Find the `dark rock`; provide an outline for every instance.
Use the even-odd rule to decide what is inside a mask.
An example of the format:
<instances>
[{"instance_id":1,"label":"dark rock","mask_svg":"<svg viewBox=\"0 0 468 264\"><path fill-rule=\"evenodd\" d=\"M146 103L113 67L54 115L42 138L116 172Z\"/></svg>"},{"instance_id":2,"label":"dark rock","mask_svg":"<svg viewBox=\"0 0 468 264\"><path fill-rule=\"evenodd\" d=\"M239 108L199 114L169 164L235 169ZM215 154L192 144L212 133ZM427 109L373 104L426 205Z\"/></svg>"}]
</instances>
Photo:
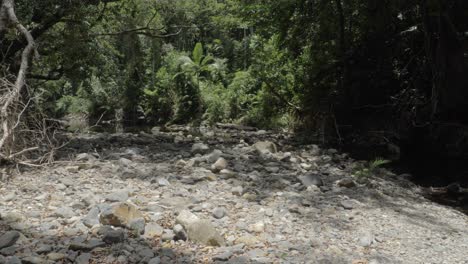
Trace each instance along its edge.
<instances>
[{"instance_id":1,"label":"dark rock","mask_svg":"<svg viewBox=\"0 0 468 264\"><path fill-rule=\"evenodd\" d=\"M339 180L337 183L338 186L340 187L351 188L356 186L356 184L353 180L349 178L344 178L346 179Z\"/></svg>"},{"instance_id":2,"label":"dark rock","mask_svg":"<svg viewBox=\"0 0 468 264\"><path fill-rule=\"evenodd\" d=\"M147 259L147 261L154 257L154 253L152 249L150 248L146 248L147 247L137 250L137 254L143 259Z\"/></svg>"},{"instance_id":3,"label":"dark rock","mask_svg":"<svg viewBox=\"0 0 468 264\"><path fill-rule=\"evenodd\" d=\"M0 237L0 249L1 249L12 246L13 245L16 243L20 236L20 233L16 231L10 231L5 233L1 236Z\"/></svg>"},{"instance_id":4,"label":"dark rock","mask_svg":"<svg viewBox=\"0 0 468 264\"><path fill-rule=\"evenodd\" d=\"M11 247L7 247L0 250L0 254L5 256L9 256L13 255L17 252L18 248L17 246L9 246Z\"/></svg>"},{"instance_id":5,"label":"dark rock","mask_svg":"<svg viewBox=\"0 0 468 264\"><path fill-rule=\"evenodd\" d=\"M103 247L106 245L103 241L95 239L93 239L86 243L74 242L70 243L69 248L70 250L81 251L90 251L94 249L94 248Z\"/></svg>"},{"instance_id":6,"label":"dark rock","mask_svg":"<svg viewBox=\"0 0 468 264\"><path fill-rule=\"evenodd\" d=\"M110 230L104 234L102 239L105 243L109 244L113 244L123 242L125 237L125 234L123 230Z\"/></svg>"},{"instance_id":7,"label":"dark rock","mask_svg":"<svg viewBox=\"0 0 468 264\"><path fill-rule=\"evenodd\" d=\"M37 254L45 254L51 252L53 250L52 246L48 245L43 245L39 247L36 251Z\"/></svg>"},{"instance_id":8,"label":"dark rock","mask_svg":"<svg viewBox=\"0 0 468 264\"><path fill-rule=\"evenodd\" d=\"M183 225L178 224L174 226L173 230L175 235L175 239L178 240L183 240L183 241L187 240L187 234L182 226Z\"/></svg>"},{"instance_id":9,"label":"dark rock","mask_svg":"<svg viewBox=\"0 0 468 264\"><path fill-rule=\"evenodd\" d=\"M89 264L91 259L91 254L89 253L84 253L80 254L75 260L74 263L77 264Z\"/></svg>"}]
</instances>

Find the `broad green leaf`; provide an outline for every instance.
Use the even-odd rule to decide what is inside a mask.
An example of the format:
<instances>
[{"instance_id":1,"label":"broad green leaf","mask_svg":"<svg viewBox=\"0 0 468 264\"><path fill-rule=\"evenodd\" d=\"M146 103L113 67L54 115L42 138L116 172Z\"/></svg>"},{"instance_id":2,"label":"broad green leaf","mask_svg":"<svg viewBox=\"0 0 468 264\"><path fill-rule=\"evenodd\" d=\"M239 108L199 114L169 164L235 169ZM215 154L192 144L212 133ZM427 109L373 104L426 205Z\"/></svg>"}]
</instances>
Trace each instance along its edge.
<instances>
[{"instance_id":1,"label":"broad green leaf","mask_svg":"<svg viewBox=\"0 0 468 264\"><path fill-rule=\"evenodd\" d=\"M203 47L201 43L197 43L193 51L193 60L195 64L200 65L202 61L203 55Z\"/></svg>"}]
</instances>

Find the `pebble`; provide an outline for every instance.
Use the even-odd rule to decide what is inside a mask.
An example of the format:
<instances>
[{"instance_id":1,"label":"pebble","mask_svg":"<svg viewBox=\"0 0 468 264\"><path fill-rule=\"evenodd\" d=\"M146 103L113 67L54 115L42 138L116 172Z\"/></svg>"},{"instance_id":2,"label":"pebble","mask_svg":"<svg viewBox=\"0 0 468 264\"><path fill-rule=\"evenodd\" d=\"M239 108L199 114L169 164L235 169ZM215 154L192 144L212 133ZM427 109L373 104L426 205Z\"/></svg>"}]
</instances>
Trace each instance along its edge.
<instances>
[{"instance_id":1,"label":"pebble","mask_svg":"<svg viewBox=\"0 0 468 264\"><path fill-rule=\"evenodd\" d=\"M67 255L62 253L60 253L52 252L47 255L47 258L52 261L59 261L67 258Z\"/></svg>"},{"instance_id":2,"label":"pebble","mask_svg":"<svg viewBox=\"0 0 468 264\"><path fill-rule=\"evenodd\" d=\"M29 256L27 257L26 257L21 260L23 264L42 264L46 263L46 260L40 257L34 256Z\"/></svg>"},{"instance_id":3,"label":"pebble","mask_svg":"<svg viewBox=\"0 0 468 264\"><path fill-rule=\"evenodd\" d=\"M250 229L251 231L257 233L261 233L265 231L265 223L263 222L258 222L254 224L250 227Z\"/></svg>"},{"instance_id":4,"label":"pebble","mask_svg":"<svg viewBox=\"0 0 468 264\"><path fill-rule=\"evenodd\" d=\"M321 177L321 176L314 174L307 174L307 175L299 177L299 178L304 186L307 187L311 186L315 186L319 187L324 185L323 181Z\"/></svg>"},{"instance_id":5,"label":"pebble","mask_svg":"<svg viewBox=\"0 0 468 264\"><path fill-rule=\"evenodd\" d=\"M218 207L216 208L212 211L212 213L213 217L217 219L223 219L221 218L225 217L226 213L226 209L222 207Z\"/></svg>"},{"instance_id":6,"label":"pebble","mask_svg":"<svg viewBox=\"0 0 468 264\"><path fill-rule=\"evenodd\" d=\"M3 201L0 205L1 221L11 229L22 229L24 234L13 244L0 249L0 264L19 255L24 263L69 263L88 264L97 260L109 263L189 263L194 261L193 256L206 262L223 263L307 263L322 260L326 263L349 263L358 258L372 263L464 263L463 254L468 235L465 220L459 213L448 207L443 207L427 200L423 203L413 203L421 197L413 188L414 184L403 183L412 188L401 188L400 181L407 180L396 177L384 169L380 172L390 177L372 179L373 185L358 185L352 175L356 161L332 151L322 151L316 146L290 146L286 136L269 132L257 139L254 132L241 132L227 136L217 133L209 139L188 138L185 132L158 132L157 140L149 141L143 133L114 135L86 134L86 141L77 136L79 148L90 146L87 138L100 153L91 166L79 166L71 173L63 166L34 170L34 177L27 170L23 176L12 177L7 186L0 186ZM248 145L259 140L267 143L263 152ZM450 233L428 220L437 219L451 228ZM366 229L375 229L386 239L385 243ZM391 206L375 206L382 202L381 196L395 204ZM408 208L412 215L424 216L408 221L408 215L402 217ZM404 241L404 250L386 241ZM200 150L191 151L192 142L204 145ZM379 254L392 256L391 262L380 258ZM172 143L176 134L181 140L179 146ZM224 164L214 168L216 175L210 170L217 161ZM111 162L101 156L121 160ZM357 248L367 248L364 256ZM460 186L451 193L464 191ZM210 153L210 145L219 148ZM277 152L278 145L287 153ZM111 145L106 138L115 138ZM73 153L88 152L84 149ZM321 152L331 154L324 157ZM407 208L397 211L393 208Z\"/></svg>"},{"instance_id":7,"label":"pebble","mask_svg":"<svg viewBox=\"0 0 468 264\"><path fill-rule=\"evenodd\" d=\"M161 258L159 257L154 257L156 258L152 258L148 263L149 264L161 264L162 262L161 263Z\"/></svg>"},{"instance_id":8,"label":"pebble","mask_svg":"<svg viewBox=\"0 0 468 264\"><path fill-rule=\"evenodd\" d=\"M164 230L165 229L158 224L154 223L150 223L146 225L144 233L144 237L148 238L159 237L163 234Z\"/></svg>"},{"instance_id":9,"label":"pebble","mask_svg":"<svg viewBox=\"0 0 468 264\"><path fill-rule=\"evenodd\" d=\"M62 218L70 218L74 216L75 214L74 210L72 208L68 207L60 207L55 211L55 215Z\"/></svg>"},{"instance_id":10,"label":"pebble","mask_svg":"<svg viewBox=\"0 0 468 264\"><path fill-rule=\"evenodd\" d=\"M214 256L213 257L212 259L215 261L226 261L230 259L233 255L234 254L230 251L226 251L224 252Z\"/></svg>"},{"instance_id":11,"label":"pebble","mask_svg":"<svg viewBox=\"0 0 468 264\"><path fill-rule=\"evenodd\" d=\"M170 184L170 183L167 179L163 178L159 178L158 181L159 186L164 186L162 187L166 186L169 186Z\"/></svg>"},{"instance_id":12,"label":"pebble","mask_svg":"<svg viewBox=\"0 0 468 264\"><path fill-rule=\"evenodd\" d=\"M16 194L13 192L11 193L10 193L5 196L3 196L3 200L4 202L8 202L12 201L16 198Z\"/></svg>"},{"instance_id":13,"label":"pebble","mask_svg":"<svg viewBox=\"0 0 468 264\"><path fill-rule=\"evenodd\" d=\"M355 206L353 202L349 200L344 200L340 202L340 205L345 209L350 210L354 209L354 205Z\"/></svg>"},{"instance_id":14,"label":"pebble","mask_svg":"<svg viewBox=\"0 0 468 264\"><path fill-rule=\"evenodd\" d=\"M366 232L366 233L362 235L359 239L359 240L358 244L363 247L367 247L371 246L374 242L374 235L372 233L368 232Z\"/></svg>"},{"instance_id":15,"label":"pebble","mask_svg":"<svg viewBox=\"0 0 468 264\"><path fill-rule=\"evenodd\" d=\"M74 263L77 264L89 264L92 256L90 253L82 253L75 259Z\"/></svg>"},{"instance_id":16,"label":"pebble","mask_svg":"<svg viewBox=\"0 0 468 264\"><path fill-rule=\"evenodd\" d=\"M125 202L128 200L129 196L129 192L125 190L118 190L120 191L116 191L107 195L106 195L105 199L108 201L113 202Z\"/></svg>"},{"instance_id":17,"label":"pebble","mask_svg":"<svg viewBox=\"0 0 468 264\"><path fill-rule=\"evenodd\" d=\"M243 194L243 188L242 186L238 186L233 188L232 188L231 192L233 192L231 193L237 196L242 196Z\"/></svg>"},{"instance_id":18,"label":"pebble","mask_svg":"<svg viewBox=\"0 0 468 264\"><path fill-rule=\"evenodd\" d=\"M227 168L228 164L226 160L225 159L221 157L222 158L218 158L216 162L211 166L211 170L214 172L219 172Z\"/></svg>"}]
</instances>

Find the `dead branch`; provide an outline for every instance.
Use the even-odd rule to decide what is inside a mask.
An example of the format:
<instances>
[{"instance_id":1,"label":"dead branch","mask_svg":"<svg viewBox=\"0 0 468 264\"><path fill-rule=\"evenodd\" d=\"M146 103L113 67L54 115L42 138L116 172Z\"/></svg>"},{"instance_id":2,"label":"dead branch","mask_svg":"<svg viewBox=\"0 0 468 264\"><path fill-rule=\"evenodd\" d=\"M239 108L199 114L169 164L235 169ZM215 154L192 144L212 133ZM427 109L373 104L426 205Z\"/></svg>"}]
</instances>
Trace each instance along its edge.
<instances>
[{"instance_id":1,"label":"dead branch","mask_svg":"<svg viewBox=\"0 0 468 264\"><path fill-rule=\"evenodd\" d=\"M20 67L13 85L6 85L7 92L2 98L2 104L0 110L0 118L3 135L0 139L0 157L8 160L12 159L10 145L5 149L6 145L11 143L15 128L17 127L18 120L24 111L24 108L19 114L17 111L17 104L20 100L21 93L26 84L26 77L35 49L35 41L31 34L19 21L15 13L14 4L14 0L2 0L2 4L0 8L0 30L4 30L10 27L14 28L27 40L27 45L24 49L21 55L21 60ZM4 83L8 83L7 79Z\"/></svg>"}]
</instances>

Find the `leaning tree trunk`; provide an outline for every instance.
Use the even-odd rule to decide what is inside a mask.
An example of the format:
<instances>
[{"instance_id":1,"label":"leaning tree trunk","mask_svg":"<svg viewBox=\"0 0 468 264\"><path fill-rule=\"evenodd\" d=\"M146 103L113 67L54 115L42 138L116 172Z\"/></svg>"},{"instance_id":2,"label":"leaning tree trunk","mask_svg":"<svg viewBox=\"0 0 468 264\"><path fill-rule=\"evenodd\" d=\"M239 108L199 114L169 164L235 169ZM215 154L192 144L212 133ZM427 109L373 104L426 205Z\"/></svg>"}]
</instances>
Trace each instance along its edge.
<instances>
[{"instance_id":1,"label":"leaning tree trunk","mask_svg":"<svg viewBox=\"0 0 468 264\"><path fill-rule=\"evenodd\" d=\"M16 15L14 7L14 0L2 0L0 8L0 36L4 35L5 31L11 28L16 30L27 41L27 45L22 52L21 57L20 66L15 78L12 80L6 76L2 76L1 88L2 92L0 99L0 120L2 132L0 139L0 158L10 160L30 149L25 149L15 153L14 144L14 139L15 130L21 122L21 116L25 109L20 107L22 92L26 84L26 77L35 49L35 41L31 34L19 21Z\"/></svg>"}]
</instances>

